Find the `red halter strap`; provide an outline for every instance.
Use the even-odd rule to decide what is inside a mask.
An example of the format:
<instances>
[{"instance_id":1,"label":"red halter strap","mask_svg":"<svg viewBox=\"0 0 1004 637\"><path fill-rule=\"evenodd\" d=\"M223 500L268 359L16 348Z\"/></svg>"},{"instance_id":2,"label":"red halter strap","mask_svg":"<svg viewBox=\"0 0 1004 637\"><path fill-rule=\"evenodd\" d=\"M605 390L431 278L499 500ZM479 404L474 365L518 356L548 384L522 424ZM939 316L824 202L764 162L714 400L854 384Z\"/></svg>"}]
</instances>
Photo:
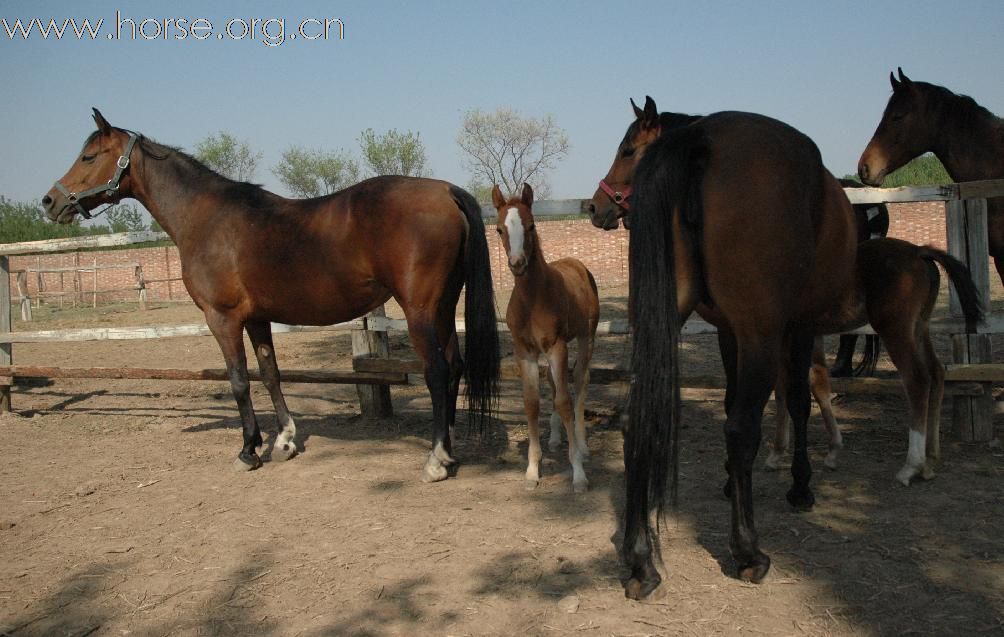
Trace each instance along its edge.
<instances>
[{"instance_id":1,"label":"red halter strap","mask_svg":"<svg viewBox=\"0 0 1004 637\"><path fill-rule=\"evenodd\" d=\"M633 188L629 185L622 191L616 191L607 184L604 180L600 180L599 185L600 189L610 197L614 203L625 210L630 210L630 207L628 199L630 196Z\"/></svg>"}]
</instances>

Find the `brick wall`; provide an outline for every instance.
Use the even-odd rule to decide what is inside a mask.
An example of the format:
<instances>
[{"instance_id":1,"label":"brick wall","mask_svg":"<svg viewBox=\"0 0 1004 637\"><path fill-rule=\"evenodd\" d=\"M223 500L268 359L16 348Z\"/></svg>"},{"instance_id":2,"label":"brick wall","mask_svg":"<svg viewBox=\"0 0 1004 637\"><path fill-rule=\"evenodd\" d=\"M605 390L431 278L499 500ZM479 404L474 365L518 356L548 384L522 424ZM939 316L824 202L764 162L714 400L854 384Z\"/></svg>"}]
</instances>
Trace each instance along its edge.
<instances>
[{"instance_id":1,"label":"brick wall","mask_svg":"<svg viewBox=\"0 0 1004 637\"><path fill-rule=\"evenodd\" d=\"M600 287L615 287L627 285L628 232L624 230L604 231L595 228L586 220L541 222L537 226L547 260L551 260L566 256L577 257L592 271ZM97 263L101 265L140 263L147 281L180 277L182 267L175 247L150 248L48 255L15 256L10 259L11 272L30 267L65 267ZM891 225L889 235L921 244L930 244L945 248L944 206L941 202L927 203L890 204ZM98 270L97 279L98 290L117 290L99 294L99 302L137 299L134 283L134 272L130 269ZM512 277L506 266L506 258L497 234L489 227L487 234L497 288L506 289L513 287ZM182 282L148 283L148 300L189 300ZM94 288L94 275L89 272L79 274L79 285L85 302L89 302ZM43 284L47 292L59 291L60 287L60 274L43 274ZM74 274L65 272L62 276L62 287L70 295L74 290ZM37 291L37 279L33 274L28 281L30 295ZM16 289L12 275L12 292Z\"/></svg>"}]
</instances>

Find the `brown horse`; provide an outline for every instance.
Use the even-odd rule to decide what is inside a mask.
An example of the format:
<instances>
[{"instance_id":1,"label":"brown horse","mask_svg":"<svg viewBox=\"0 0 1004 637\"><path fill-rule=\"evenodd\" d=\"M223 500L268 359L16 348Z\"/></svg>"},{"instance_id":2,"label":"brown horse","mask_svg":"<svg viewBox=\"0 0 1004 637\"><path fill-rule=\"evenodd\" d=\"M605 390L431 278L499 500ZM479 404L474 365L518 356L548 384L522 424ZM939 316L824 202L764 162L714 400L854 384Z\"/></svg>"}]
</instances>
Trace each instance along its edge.
<instances>
[{"instance_id":1,"label":"brown horse","mask_svg":"<svg viewBox=\"0 0 1004 637\"><path fill-rule=\"evenodd\" d=\"M943 87L910 79L898 68L899 79L889 73L893 92L875 132L859 160L858 173L864 184L880 186L888 174L925 152L933 152L944 165L951 178L957 182L1004 178L1004 119L998 118L969 97L955 94ZM993 257L999 277L1004 283L1004 198L987 199L989 254Z\"/></svg>"},{"instance_id":2,"label":"brown horse","mask_svg":"<svg viewBox=\"0 0 1004 637\"><path fill-rule=\"evenodd\" d=\"M539 428L539 381L538 360L541 355L547 357L550 382L554 398L554 411L551 415L549 449L554 452L561 443L560 424L564 425L569 443L568 453L573 473L573 489L577 494L587 490L587 479L581 462L589 456L585 433L584 410L592 349L599 317L599 299L595 280L587 268L576 258L563 258L549 263L545 261L532 213L533 193L529 185L524 183L520 197L505 198L496 184L492 191L493 202L498 212L497 228L508 256L508 264L516 283L505 315L523 380L523 396L527 417L529 437L527 479L530 489L538 484L541 455ZM568 342L577 340L578 357L574 367L574 423L572 403L568 390Z\"/></svg>"},{"instance_id":3,"label":"brown horse","mask_svg":"<svg viewBox=\"0 0 1004 637\"><path fill-rule=\"evenodd\" d=\"M88 137L77 160L42 200L49 218L66 224L97 206L131 196L142 203L173 239L180 253L185 286L221 347L243 426L243 447L234 467L252 470L262 465L257 450L263 443L251 401L242 331L248 333L280 426L271 455L285 460L295 454L295 424L284 402L269 322L323 326L356 318L394 297L405 311L412 343L425 364L425 378L433 403L433 447L424 469L424 481L444 480L452 463L450 434L461 375L466 379L469 410L483 424L496 405L499 356L489 255L479 206L466 191L442 181L401 177L376 177L329 196L291 201L252 184L235 182L217 174L179 150L158 144L139 134L113 127L94 109L97 131ZM466 285L466 366L458 345L454 315L461 288Z\"/></svg>"},{"instance_id":4,"label":"brown horse","mask_svg":"<svg viewBox=\"0 0 1004 637\"><path fill-rule=\"evenodd\" d=\"M759 548L753 517L752 470L761 439L761 415L781 369L786 370L787 405L795 428L795 449L788 501L798 509L813 505L805 432L810 403L808 380L814 335L844 328L862 313L855 300L856 230L851 206L835 178L824 168L816 144L792 127L764 116L735 112L716 113L664 131L665 116L660 116L650 97L620 144L613 166L590 204L594 225L611 228L622 214L626 185L631 185L630 302L634 328L630 421L625 433L626 498L624 552L632 571L625 590L630 597L643 598L662 581L652 561L654 531L649 522L650 503L663 510L669 476L676 477L679 406L678 339L682 322L701 304L719 327L719 343L727 378L725 431L732 516L730 547L741 578L759 582L768 572L770 560Z\"/></svg>"},{"instance_id":5,"label":"brown horse","mask_svg":"<svg viewBox=\"0 0 1004 637\"><path fill-rule=\"evenodd\" d=\"M983 319L980 296L966 265L943 251L929 246L920 246L898 239L885 238L866 241L859 246L856 267L858 281L857 296L864 299L865 314L859 317L858 323L869 322L885 344L904 384L911 416L906 462L895 478L906 487L916 475L928 480L934 476L934 465L940 458L940 416L944 382L943 367L936 355L929 331L929 320L938 295L941 277L935 263L942 265L956 289L966 321L971 327ZM830 392L825 367L814 364L812 373L824 375L810 382L830 437L830 450L823 464L835 469L838 450L842 445L840 432L830 407ZM766 468L776 468L787 447L788 429L782 408L784 392L778 391L778 416L773 447L765 464ZM822 356L821 342L817 340L815 356Z\"/></svg>"}]
</instances>

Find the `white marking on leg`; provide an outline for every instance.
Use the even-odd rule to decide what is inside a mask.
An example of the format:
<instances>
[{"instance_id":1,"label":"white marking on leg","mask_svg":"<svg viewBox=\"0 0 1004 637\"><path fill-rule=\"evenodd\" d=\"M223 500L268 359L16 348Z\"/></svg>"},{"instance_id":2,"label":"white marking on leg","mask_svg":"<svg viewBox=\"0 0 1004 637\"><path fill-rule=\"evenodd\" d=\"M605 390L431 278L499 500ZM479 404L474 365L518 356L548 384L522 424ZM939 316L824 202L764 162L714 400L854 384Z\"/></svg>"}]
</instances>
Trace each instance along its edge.
<instances>
[{"instance_id":1,"label":"white marking on leg","mask_svg":"<svg viewBox=\"0 0 1004 637\"><path fill-rule=\"evenodd\" d=\"M516 207L509 208L505 223L508 232L510 245L509 261L511 265L515 265L519 260L523 258L524 248L524 232L522 222Z\"/></svg>"},{"instance_id":2,"label":"white marking on leg","mask_svg":"<svg viewBox=\"0 0 1004 637\"><path fill-rule=\"evenodd\" d=\"M281 428L277 436L275 444L272 453L273 458L281 460L288 460L295 456L297 451L294 441L296 430L295 422L291 416L287 416L286 421L281 424Z\"/></svg>"},{"instance_id":3,"label":"white marking on leg","mask_svg":"<svg viewBox=\"0 0 1004 637\"><path fill-rule=\"evenodd\" d=\"M897 480L906 486L909 486L910 479L922 472L924 467L926 456L926 438L924 433L913 430L911 430L909 436L909 445L906 463L903 467L897 474Z\"/></svg>"}]
</instances>

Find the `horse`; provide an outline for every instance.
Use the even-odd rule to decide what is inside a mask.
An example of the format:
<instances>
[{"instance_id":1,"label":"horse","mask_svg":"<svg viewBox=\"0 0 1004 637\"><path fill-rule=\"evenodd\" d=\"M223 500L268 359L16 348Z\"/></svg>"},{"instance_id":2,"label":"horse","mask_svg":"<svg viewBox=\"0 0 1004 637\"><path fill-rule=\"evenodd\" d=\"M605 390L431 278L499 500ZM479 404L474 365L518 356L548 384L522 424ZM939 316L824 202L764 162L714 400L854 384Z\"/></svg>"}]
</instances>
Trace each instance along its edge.
<instances>
[{"instance_id":1,"label":"horse","mask_svg":"<svg viewBox=\"0 0 1004 637\"><path fill-rule=\"evenodd\" d=\"M870 376L874 374L880 352L880 340L874 335L867 335L865 339L864 356L860 364L855 367L852 360L858 335L852 334L840 335L838 350L834 363L829 369L829 376L836 377L861 376ZM852 204L857 224L859 242L885 237L888 233L890 221L888 209L885 203L873 203L871 204ZM858 182L850 179L838 179L844 188L858 188L863 186Z\"/></svg>"},{"instance_id":2,"label":"horse","mask_svg":"<svg viewBox=\"0 0 1004 637\"><path fill-rule=\"evenodd\" d=\"M573 473L573 489L575 493L585 493L588 483L582 464L589 454L586 439L584 411L592 350L599 318L599 297L594 275L577 259L568 257L547 263L544 258L532 211L533 191L529 184L523 184L520 196L506 199L496 184L492 191L492 201L498 212L497 230L508 256L508 266L515 279L515 286L505 315L521 372L529 435L528 466L526 472L528 488L535 488L540 480L539 388L538 358L543 355L548 360L549 378L554 398L554 410L550 419L549 449L554 452L561 443L560 424L564 425L569 443L568 453ZM574 424L572 405L568 390L568 342L577 341L578 355L574 368Z\"/></svg>"},{"instance_id":3,"label":"horse","mask_svg":"<svg viewBox=\"0 0 1004 637\"><path fill-rule=\"evenodd\" d=\"M858 175L866 185L880 186L887 175L923 153L932 152L943 164L952 180L958 182L1004 178L1004 119L999 118L967 96L958 95L941 86L909 79L898 67L898 79L890 72L890 81L893 91L874 134L858 161ZM999 277L1004 283L1004 197L987 199L987 220L989 255L993 257Z\"/></svg>"},{"instance_id":4,"label":"horse","mask_svg":"<svg viewBox=\"0 0 1004 637\"><path fill-rule=\"evenodd\" d=\"M809 410L808 371L815 336L852 329L870 319L901 372L911 408L911 430L906 464L896 476L902 483L917 475L930 477L925 457L939 454L937 436L943 376L927 335L927 320L937 287L930 282L941 262L959 291L969 327L981 318L980 298L964 265L942 252L891 239L869 241L858 253L852 209L838 182L822 165L818 150L806 136L776 120L748 113L720 112L664 132L654 102L648 97L644 111L632 103L636 117L619 145L613 165L588 206L594 225L608 228L633 208L630 303L634 324L630 421L625 429L626 500L623 553L632 571L624 590L632 598L646 597L662 580L651 559L656 534L648 520L650 502L663 514L668 477L675 497L677 468L679 404L678 335L683 320L694 310L719 327L719 345L726 373L727 495L733 504L730 547L740 578L759 583L769 570L770 559L759 550L752 514L752 468L760 441L762 410L777 378L794 425L796 441L788 502L802 510L813 506L805 430ZM904 282L925 280L909 268L926 270L927 284L903 288ZM623 193L633 189L635 199L629 203Z\"/></svg>"},{"instance_id":5,"label":"horse","mask_svg":"<svg viewBox=\"0 0 1004 637\"><path fill-rule=\"evenodd\" d=\"M896 473L896 480L907 487L917 475L927 480L934 478L934 466L940 459L940 415L944 389L944 369L935 352L929 329L929 320L939 292L940 276L936 263L942 266L956 290L969 332L983 317L982 302L967 265L941 250L930 246L920 246L895 238L878 238L860 243L855 267L858 283L857 295L864 300L864 315L857 321L863 324L867 320L885 344L903 382L911 416L906 464ZM830 438L829 451L823 463L835 469L837 454L842 445L840 432L830 408L829 378L813 378L810 385L820 408ZM778 401L774 443L764 467L775 469L788 446L788 428L783 408L784 396L780 386L776 390ZM825 374L825 366L813 365L812 374ZM815 356L822 356L821 341L817 340Z\"/></svg>"},{"instance_id":6,"label":"horse","mask_svg":"<svg viewBox=\"0 0 1004 637\"><path fill-rule=\"evenodd\" d=\"M453 460L451 438L460 379L464 377L471 421L484 426L498 404L499 349L488 247L480 208L469 192L444 181L395 176L374 177L327 196L300 200L286 199L253 184L234 181L218 174L184 152L125 129L114 127L94 108L97 130L88 137L71 168L41 200L52 221L69 224L78 214L87 218L96 206L130 197L140 201L171 237L179 250L185 285L221 349L242 423L243 446L234 465L239 470L255 470L263 464L257 450L263 443L250 396L243 331L248 334L275 410L279 430L268 454L283 461L296 455L295 422L285 405L269 322L310 325L334 324L364 315L393 297L404 309L413 346L424 362L425 379L433 404L433 445L421 477L428 482L446 479ZM454 316L461 289L465 286L466 364L459 348Z\"/></svg>"},{"instance_id":7,"label":"horse","mask_svg":"<svg viewBox=\"0 0 1004 637\"><path fill-rule=\"evenodd\" d=\"M781 370L785 370L788 407L795 428L793 483L786 496L792 506L805 510L814 504L805 430L809 409L809 368L815 334L840 331L863 313L855 293L856 232L853 211L838 181L824 168L818 148L808 137L784 123L762 115L727 111L692 119L660 116L650 97L643 110L632 104L636 117L618 147L613 165L588 206L594 225L611 228L623 214L626 195L631 212L630 273L630 308L634 327L629 422L624 433L626 499L622 550L632 573L625 583L626 596L641 599L662 582L651 558L658 537L649 520L650 503L663 515L669 490L675 497L678 462L679 380L678 347L681 324L697 308L707 318L713 315L727 379L725 432L732 522L729 545L740 579L759 583L769 571L770 558L760 550L753 516L752 471L760 443L762 412ZM663 131L665 120L690 121Z\"/></svg>"}]
</instances>

